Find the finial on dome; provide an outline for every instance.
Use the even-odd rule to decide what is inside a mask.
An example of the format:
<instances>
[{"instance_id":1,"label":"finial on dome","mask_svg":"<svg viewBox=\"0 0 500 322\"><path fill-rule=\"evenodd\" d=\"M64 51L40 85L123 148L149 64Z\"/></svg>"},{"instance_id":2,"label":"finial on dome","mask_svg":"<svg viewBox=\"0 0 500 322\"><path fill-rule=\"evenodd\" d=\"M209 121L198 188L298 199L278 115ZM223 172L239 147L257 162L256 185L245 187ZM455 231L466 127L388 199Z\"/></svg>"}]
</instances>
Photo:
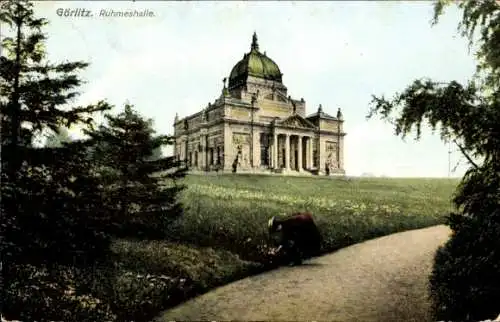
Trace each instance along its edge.
<instances>
[{"instance_id":1,"label":"finial on dome","mask_svg":"<svg viewBox=\"0 0 500 322\"><path fill-rule=\"evenodd\" d=\"M320 113L323 111L322 106L322 104L319 104L318 111Z\"/></svg>"},{"instance_id":2,"label":"finial on dome","mask_svg":"<svg viewBox=\"0 0 500 322\"><path fill-rule=\"evenodd\" d=\"M258 52L259 48L258 41L256 32L254 32L252 39L251 49L253 50L257 50Z\"/></svg>"},{"instance_id":3,"label":"finial on dome","mask_svg":"<svg viewBox=\"0 0 500 322\"><path fill-rule=\"evenodd\" d=\"M179 119L178 113L175 114L174 123L177 123Z\"/></svg>"}]
</instances>

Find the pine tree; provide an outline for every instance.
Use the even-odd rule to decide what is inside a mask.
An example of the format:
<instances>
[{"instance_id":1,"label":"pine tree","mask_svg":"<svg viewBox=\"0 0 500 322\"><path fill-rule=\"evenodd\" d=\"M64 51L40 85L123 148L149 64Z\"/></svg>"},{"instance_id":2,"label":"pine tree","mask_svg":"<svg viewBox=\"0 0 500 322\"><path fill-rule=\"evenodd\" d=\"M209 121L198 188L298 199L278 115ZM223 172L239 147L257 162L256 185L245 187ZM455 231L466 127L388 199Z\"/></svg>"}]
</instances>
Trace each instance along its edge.
<instances>
[{"instance_id":1,"label":"pine tree","mask_svg":"<svg viewBox=\"0 0 500 322\"><path fill-rule=\"evenodd\" d=\"M126 235L140 236L150 238L159 238L164 236L165 229L170 221L181 214L181 208L177 198L178 193L183 189L183 185L177 184L177 180L185 177L186 171L174 157L161 157L158 153L163 145L173 145L173 137L165 135L155 135L152 119L145 119L129 104L125 104L124 111L116 115L107 114L105 117L107 122L94 131L86 131L95 147L94 153L103 179L107 184L107 193L108 203L116 206L116 211L119 215L115 232L122 236Z\"/></svg>"},{"instance_id":2,"label":"pine tree","mask_svg":"<svg viewBox=\"0 0 500 322\"><path fill-rule=\"evenodd\" d=\"M72 141L72 139L66 127L59 127L57 132L53 132L47 135L46 138L44 145L46 147L62 147L64 144Z\"/></svg>"},{"instance_id":3,"label":"pine tree","mask_svg":"<svg viewBox=\"0 0 500 322\"><path fill-rule=\"evenodd\" d=\"M57 285L61 281L53 276L55 264L78 265L89 264L106 254L110 240L104 233L108 215L104 210L99 179L92 174L92 166L85 154L84 143L76 141L57 148L35 148L32 143L35 136L49 129L56 131L59 126L69 127L73 124L92 125L92 113L108 110L110 106L101 101L94 105L68 108L79 93L75 90L81 83L77 73L89 65L82 62L67 62L58 64L47 61L44 45L46 38L41 29L48 23L44 18L35 18L32 3L24 0L10 0L1 2L0 19L2 26L2 55L0 59L0 100L2 160L1 204L2 208L1 239L4 284L2 288L3 312L7 317L25 320L67 320L72 311L68 310L68 305L74 305L63 300L64 285ZM11 34L5 28L10 27Z\"/></svg>"},{"instance_id":4,"label":"pine tree","mask_svg":"<svg viewBox=\"0 0 500 322\"><path fill-rule=\"evenodd\" d=\"M163 152L161 148L156 148L153 152L151 158L149 159L153 160L157 160L163 158Z\"/></svg>"}]
</instances>

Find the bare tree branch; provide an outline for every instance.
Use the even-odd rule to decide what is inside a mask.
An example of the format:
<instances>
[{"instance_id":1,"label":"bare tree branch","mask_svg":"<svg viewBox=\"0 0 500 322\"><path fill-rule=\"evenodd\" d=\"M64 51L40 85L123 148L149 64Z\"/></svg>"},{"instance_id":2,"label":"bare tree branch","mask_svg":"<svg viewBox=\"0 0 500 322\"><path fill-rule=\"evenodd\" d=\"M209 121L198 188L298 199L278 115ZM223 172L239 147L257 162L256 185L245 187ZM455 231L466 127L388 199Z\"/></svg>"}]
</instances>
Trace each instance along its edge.
<instances>
[{"instance_id":1,"label":"bare tree branch","mask_svg":"<svg viewBox=\"0 0 500 322\"><path fill-rule=\"evenodd\" d=\"M451 172L454 173L455 173L457 169L461 164L461 160L459 160L459 162L458 160L453 168L452 168Z\"/></svg>"},{"instance_id":2,"label":"bare tree branch","mask_svg":"<svg viewBox=\"0 0 500 322\"><path fill-rule=\"evenodd\" d=\"M477 169L480 167L475 163L462 146L458 143L456 139L455 140L454 138L453 143L456 144L460 151L465 157L471 165Z\"/></svg>"}]
</instances>

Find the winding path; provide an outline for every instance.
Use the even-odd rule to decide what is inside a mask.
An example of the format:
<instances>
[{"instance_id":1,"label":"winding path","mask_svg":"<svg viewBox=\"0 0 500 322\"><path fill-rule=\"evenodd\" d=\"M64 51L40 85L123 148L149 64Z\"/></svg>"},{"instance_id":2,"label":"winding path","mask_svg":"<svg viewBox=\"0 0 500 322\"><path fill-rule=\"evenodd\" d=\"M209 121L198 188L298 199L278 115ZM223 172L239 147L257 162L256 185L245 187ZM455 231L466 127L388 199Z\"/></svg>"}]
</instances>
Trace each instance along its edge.
<instances>
[{"instance_id":1,"label":"winding path","mask_svg":"<svg viewBox=\"0 0 500 322\"><path fill-rule=\"evenodd\" d=\"M449 238L450 230L445 226L436 226L428 228L403 232L371 240L342 249L334 253L310 260L301 266L282 268L235 282L214 290L163 313L156 321L189 320L261 320L315 320L348 322L353 321L431 321L428 312L427 283L436 249Z\"/></svg>"}]
</instances>

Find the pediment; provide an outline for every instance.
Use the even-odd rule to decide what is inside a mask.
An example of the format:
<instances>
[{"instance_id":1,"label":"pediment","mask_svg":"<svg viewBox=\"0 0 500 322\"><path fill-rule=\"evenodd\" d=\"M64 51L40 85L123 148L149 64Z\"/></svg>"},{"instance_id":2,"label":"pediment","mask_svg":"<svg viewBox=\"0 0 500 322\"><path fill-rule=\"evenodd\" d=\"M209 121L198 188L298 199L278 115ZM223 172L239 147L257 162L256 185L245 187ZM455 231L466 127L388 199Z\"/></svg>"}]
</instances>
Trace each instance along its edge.
<instances>
[{"instance_id":1,"label":"pediment","mask_svg":"<svg viewBox=\"0 0 500 322\"><path fill-rule=\"evenodd\" d=\"M284 126L289 127L300 128L315 129L315 128L314 124L299 115L295 114L279 122L278 123L279 126Z\"/></svg>"}]
</instances>

